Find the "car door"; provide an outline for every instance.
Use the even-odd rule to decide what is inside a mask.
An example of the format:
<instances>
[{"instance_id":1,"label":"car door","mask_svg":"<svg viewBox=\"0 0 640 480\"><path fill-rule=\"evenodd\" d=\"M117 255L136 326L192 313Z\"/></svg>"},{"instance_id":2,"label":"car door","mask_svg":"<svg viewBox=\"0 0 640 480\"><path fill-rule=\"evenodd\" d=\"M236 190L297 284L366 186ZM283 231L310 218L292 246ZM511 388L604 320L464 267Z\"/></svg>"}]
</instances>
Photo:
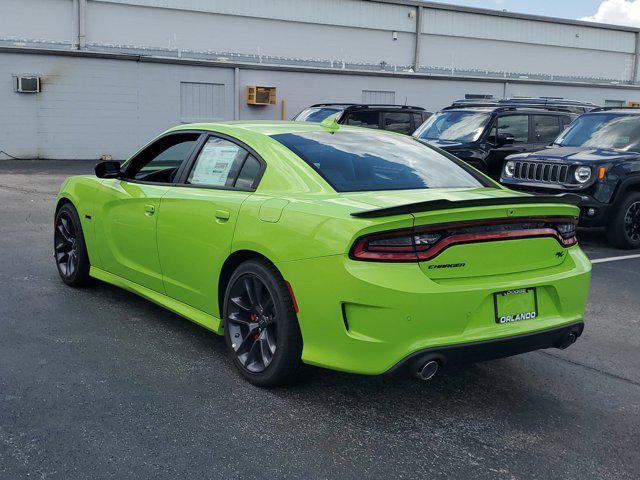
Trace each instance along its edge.
<instances>
[{"instance_id":1,"label":"car door","mask_svg":"<svg viewBox=\"0 0 640 480\"><path fill-rule=\"evenodd\" d=\"M234 138L212 133L206 140L188 168L184 172L179 184L169 187L161 202L157 228L158 247L166 295L210 315L218 316L218 277L223 264L230 253L235 226L242 203L254 190L266 166L255 152Z\"/></svg>"},{"instance_id":2,"label":"car door","mask_svg":"<svg viewBox=\"0 0 640 480\"><path fill-rule=\"evenodd\" d=\"M171 134L161 137L145 148L124 165L121 178L103 180L101 186L102 200L97 210L96 220L96 241L100 257L102 268L108 272L158 292L164 292L156 239L156 226L160 202L192 153L201 134L191 132Z\"/></svg>"},{"instance_id":3,"label":"car door","mask_svg":"<svg viewBox=\"0 0 640 480\"><path fill-rule=\"evenodd\" d=\"M532 130L533 150L535 151L544 149L558 137L562 130L562 126L560 121L560 117L556 114L540 114L536 115L532 115Z\"/></svg>"},{"instance_id":4,"label":"car door","mask_svg":"<svg viewBox=\"0 0 640 480\"><path fill-rule=\"evenodd\" d=\"M507 156L517 153L527 152L532 150L532 144L530 140L530 122L529 115L525 113L516 113L514 114L499 115L495 120L490 139L494 146L489 151L486 162L487 166L487 173L494 178L499 178L504 161ZM507 136L513 138L513 143L507 144L502 144L499 138L504 138Z\"/></svg>"}]
</instances>

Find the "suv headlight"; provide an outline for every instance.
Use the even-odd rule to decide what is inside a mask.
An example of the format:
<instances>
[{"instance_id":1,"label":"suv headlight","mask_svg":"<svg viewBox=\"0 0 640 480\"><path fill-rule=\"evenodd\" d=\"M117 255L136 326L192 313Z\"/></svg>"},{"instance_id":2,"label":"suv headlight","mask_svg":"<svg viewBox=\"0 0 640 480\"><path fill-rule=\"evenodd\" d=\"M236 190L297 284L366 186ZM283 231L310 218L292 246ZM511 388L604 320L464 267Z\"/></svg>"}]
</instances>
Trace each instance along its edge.
<instances>
[{"instance_id":1,"label":"suv headlight","mask_svg":"<svg viewBox=\"0 0 640 480\"><path fill-rule=\"evenodd\" d=\"M514 161L506 161L504 169L504 173L506 177L513 177L515 173L515 171L516 165Z\"/></svg>"},{"instance_id":2,"label":"suv headlight","mask_svg":"<svg viewBox=\"0 0 640 480\"><path fill-rule=\"evenodd\" d=\"M591 178L592 174L591 167L581 166L576 169L574 174L575 178L578 183L583 184L587 183Z\"/></svg>"}]
</instances>

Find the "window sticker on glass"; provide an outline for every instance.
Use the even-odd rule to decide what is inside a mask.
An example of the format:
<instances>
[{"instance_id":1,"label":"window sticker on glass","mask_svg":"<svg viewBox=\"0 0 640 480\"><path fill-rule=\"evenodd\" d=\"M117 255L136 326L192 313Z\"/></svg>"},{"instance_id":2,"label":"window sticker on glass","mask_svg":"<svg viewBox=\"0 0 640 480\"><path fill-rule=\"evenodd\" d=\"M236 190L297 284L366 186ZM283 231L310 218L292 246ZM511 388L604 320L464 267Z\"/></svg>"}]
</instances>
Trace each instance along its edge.
<instances>
[{"instance_id":1,"label":"window sticker on glass","mask_svg":"<svg viewBox=\"0 0 640 480\"><path fill-rule=\"evenodd\" d=\"M237 157L245 154L244 150L232 143L222 139L216 138L210 138L204 146L198 157L196 164L188 180L190 184L195 184L217 186L226 186L235 163Z\"/></svg>"}]
</instances>

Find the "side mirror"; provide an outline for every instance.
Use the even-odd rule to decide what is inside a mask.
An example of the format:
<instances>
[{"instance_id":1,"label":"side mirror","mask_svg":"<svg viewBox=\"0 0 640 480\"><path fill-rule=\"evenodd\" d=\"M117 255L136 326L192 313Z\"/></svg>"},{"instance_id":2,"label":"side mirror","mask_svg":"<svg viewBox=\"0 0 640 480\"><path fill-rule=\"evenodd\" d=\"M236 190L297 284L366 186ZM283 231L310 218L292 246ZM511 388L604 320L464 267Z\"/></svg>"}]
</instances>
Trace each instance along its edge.
<instances>
[{"instance_id":1,"label":"side mirror","mask_svg":"<svg viewBox=\"0 0 640 480\"><path fill-rule=\"evenodd\" d=\"M107 179L112 178L119 178L122 173L120 169L120 163L116 161L104 161L99 163L95 167L95 175L99 178Z\"/></svg>"},{"instance_id":2,"label":"side mirror","mask_svg":"<svg viewBox=\"0 0 640 480\"><path fill-rule=\"evenodd\" d=\"M515 138L513 135L509 134L498 134L496 140L497 145L500 147L504 146L513 145L515 142Z\"/></svg>"}]
</instances>

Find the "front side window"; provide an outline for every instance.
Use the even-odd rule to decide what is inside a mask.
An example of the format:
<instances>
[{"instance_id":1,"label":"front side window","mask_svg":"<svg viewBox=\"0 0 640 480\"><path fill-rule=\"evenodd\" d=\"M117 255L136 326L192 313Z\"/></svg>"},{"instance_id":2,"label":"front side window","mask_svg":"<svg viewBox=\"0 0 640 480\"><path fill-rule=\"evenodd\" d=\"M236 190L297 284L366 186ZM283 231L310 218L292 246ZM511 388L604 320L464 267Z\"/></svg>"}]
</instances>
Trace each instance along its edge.
<instances>
[{"instance_id":1,"label":"front side window","mask_svg":"<svg viewBox=\"0 0 640 480\"><path fill-rule=\"evenodd\" d=\"M248 151L232 142L218 137L210 137L202 148L188 177L187 183L194 185L229 188L251 189L260 172L260 164Z\"/></svg>"},{"instance_id":2,"label":"front side window","mask_svg":"<svg viewBox=\"0 0 640 480\"><path fill-rule=\"evenodd\" d=\"M200 135L196 134L174 134L163 137L147 147L129 162L125 170L125 178L141 181L159 183L169 183L173 182L180 167L189 157Z\"/></svg>"},{"instance_id":3,"label":"front side window","mask_svg":"<svg viewBox=\"0 0 640 480\"><path fill-rule=\"evenodd\" d=\"M409 135L411 134L413 130L411 126L411 114L402 112L384 112L383 115L383 121L384 129L392 131Z\"/></svg>"},{"instance_id":4,"label":"front side window","mask_svg":"<svg viewBox=\"0 0 640 480\"><path fill-rule=\"evenodd\" d=\"M507 116L499 117L497 121L497 131L498 135L510 135L514 137L514 143L527 143L529 140L529 117L526 115L509 115Z\"/></svg>"},{"instance_id":5,"label":"front side window","mask_svg":"<svg viewBox=\"0 0 640 480\"><path fill-rule=\"evenodd\" d=\"M562 135L556 140L556 144L563 147L577 147L611 149L630 151L640 151L640 116L611 113L599 113L597 114L586 114L578 117Z\"/></svg>"},{"instance_id":6,"label":"front side window","mask_svg":"<svg viewBox=\"0 0 640 480\"><path fill-rule=\"evenodd\" d=\"M293 121L302 121L319 123L333 115L337 116L342 110L338 108L324 107L312 107L304 110L294 117Z\"/></svg>"},{"instance_id":7,"label":"front side window","mask_svg":"<svg viewBox=\"0 0 640 480\"><path fill-rule=\"evenodd\" d=\"M484 131L491 117L488 113L482 113L470 111L444 111L430 117L414 134L417 138L428 140L450 141L457 142L474 142L478 140Z\"/></svg>"},{"instance_id":8,"label":"front side window","mask_svg":"<svg viewBox=\"0 0 640 480\"><path fill-rule=\"evenodd\" d=\"M375 129L379 129L379 113L370 111L362 111L358 112L352 112L348 114L348 118L346 123L349 125Z\"/></svg>"},{"instance_id":9,"label":"front side window","mask_svg":"<svg viewBox=\"0 0 640 480\"><path fill-rule=\"evenodd\" d=\"M300 133L277 134L272 137L288 148L314 169L338 192L444 188L473 188L493 186L488 180L484 181L469 170L421 142L411 137L370 132L340 130L334 133L323 131Z\"/></svg>"},{"instance_id":10,"label":"front side window","mask_svg":"<svg viewBox=\"0 0 640 480\"><path fill-rule=\"evenodd\" d=\"M549 143L556 139L560 132L559 118L554 115L533 115L534 131L534 136L535 142L542 143Z\"/></svg>"}]
</instances>

